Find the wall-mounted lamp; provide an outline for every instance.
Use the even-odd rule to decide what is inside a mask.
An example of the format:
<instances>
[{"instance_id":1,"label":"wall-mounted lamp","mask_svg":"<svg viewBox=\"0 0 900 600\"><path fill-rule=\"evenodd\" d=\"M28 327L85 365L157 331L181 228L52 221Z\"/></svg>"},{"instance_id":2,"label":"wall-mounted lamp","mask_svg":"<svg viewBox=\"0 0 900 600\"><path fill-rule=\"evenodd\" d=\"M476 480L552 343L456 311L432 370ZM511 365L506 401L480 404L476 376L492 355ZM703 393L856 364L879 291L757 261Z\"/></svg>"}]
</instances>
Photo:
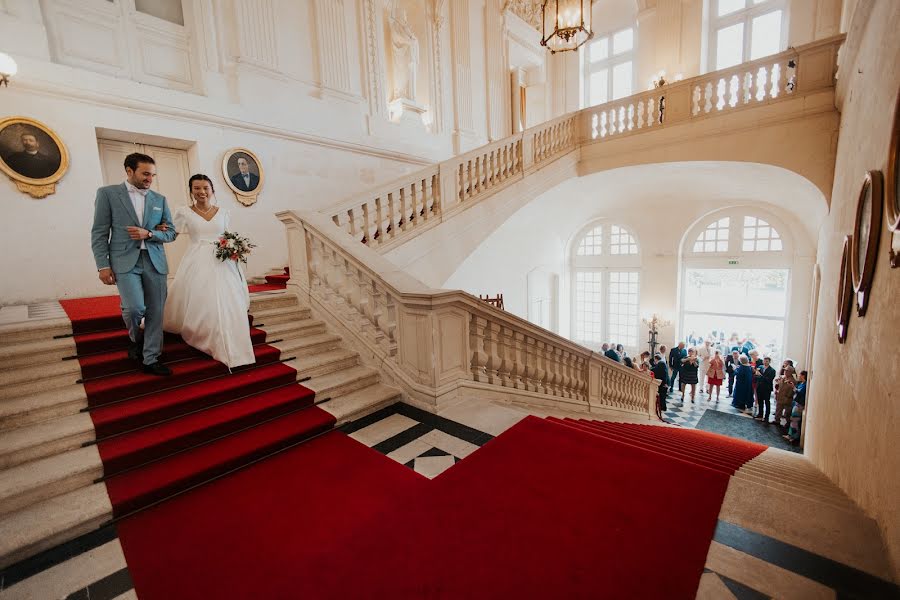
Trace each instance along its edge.
<instances>
[{"instance_id":1,"label":"wall-mounted lamp","mask_svg":"<svg viewBox=\"0 0 900 600\"><path fill-rule=\"evenodd\" d=\"M10 77L14 76L17 72L17 65L14 59L6 53L0 52L0 86L8 86Z\"/></svg>"}]
</instances>

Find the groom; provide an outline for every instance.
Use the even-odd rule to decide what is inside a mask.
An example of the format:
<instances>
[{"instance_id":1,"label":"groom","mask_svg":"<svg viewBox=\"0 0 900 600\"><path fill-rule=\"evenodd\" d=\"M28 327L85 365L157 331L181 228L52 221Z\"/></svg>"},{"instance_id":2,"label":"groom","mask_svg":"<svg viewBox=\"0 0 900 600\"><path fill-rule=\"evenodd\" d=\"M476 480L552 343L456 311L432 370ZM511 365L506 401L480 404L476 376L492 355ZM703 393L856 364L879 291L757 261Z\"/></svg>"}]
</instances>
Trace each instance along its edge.
<instances>
[{"instance_id":1,"label":"groom","mask_svg":"<svg viewBox=\"0 0 900 600\"><path fill-rule=\"evenodd\" d=\"M129 358L142 361L144 373L162 376L171 375L171 370L160 362L163 336L163 312L167 294L167 278L168 268L163 244L173 241L176 235L165 197L150 190L156 171L154 158L144 154L134 153L126 157L124 163L126 178L124 183L99 188L96 195L94 220L91 235L92 248L100 280L107 285L117 284L120 296L122 313L130 336ZM165 231L153 229L162 222L169 224ZM143 332L140 326L142 318L145 322Z\"/></svg>"}]
</instances>

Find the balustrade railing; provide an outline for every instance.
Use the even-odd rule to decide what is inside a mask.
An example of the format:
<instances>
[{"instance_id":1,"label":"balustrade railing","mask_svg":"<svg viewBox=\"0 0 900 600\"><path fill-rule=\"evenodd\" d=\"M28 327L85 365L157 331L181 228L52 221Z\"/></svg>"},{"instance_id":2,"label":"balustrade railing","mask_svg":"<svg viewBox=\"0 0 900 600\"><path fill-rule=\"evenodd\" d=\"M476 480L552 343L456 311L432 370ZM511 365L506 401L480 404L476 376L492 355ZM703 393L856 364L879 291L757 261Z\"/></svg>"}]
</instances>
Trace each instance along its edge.
<instances>
[{"instance_id":1,"label":"balustrade railing","mask_svg":"<svg viewBox=\"0 0 900 600\"><path fill-rule=\"evenodd\" d=\"M604 408L655 416L656 382L646 374L626 367L463 292L432 289L400 271L380 254L335 229L323 214L285 211L276 215L287 227L292 279L290 283L341 325L346 334L354 337L413 396L427 403L466 387L515 395L520 402L549 404L581 410Z\"/></svg>"},{"instance_id":2,"label":"balustrade railing","mask_svg":"<svg viewBox=\"0 0 900 600\"><path fill-rule=\"evenodd\" d=\"M532 171L548 164L584 145L672 126L758 105L780 101L833 86L837 52L845 36L839 35L736 66L668 84L663 87L571 113L411 174L350 199L329 210L332 221L358 242L383 251L416 235L501 190L510 182L521 180Z\"/></svg>"}]
</instances>

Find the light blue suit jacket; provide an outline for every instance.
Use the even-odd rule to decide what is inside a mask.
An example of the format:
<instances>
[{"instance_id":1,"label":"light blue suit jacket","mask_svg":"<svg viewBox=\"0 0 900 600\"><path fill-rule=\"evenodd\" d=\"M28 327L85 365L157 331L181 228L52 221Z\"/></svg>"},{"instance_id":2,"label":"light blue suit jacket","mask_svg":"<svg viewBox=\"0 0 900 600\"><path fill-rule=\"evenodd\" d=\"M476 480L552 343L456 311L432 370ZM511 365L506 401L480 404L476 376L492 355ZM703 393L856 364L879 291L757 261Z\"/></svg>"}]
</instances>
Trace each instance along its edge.
<instances>
[{"instance_id":1,"label":"light blue suit jacket","mask_svg":"<svg viewBox=\"0 0 900 600\"><path fill-rule=\"evenodd\" d=\"M94 220L91 235L92 250L98 270L111 267L114 273L125 273L133 269L139 258L141 241L131 239L126 228L130 226L136 226L153 231L153 237L144 241L151 261L159 273L168 275L168 267L163 244L173 241L177 235L165 197L151 190L145 195L144 214L138 219L125 184L123 183L99 188L96 195ZM164 220L168 225L168 231L157 231L153 229Z\"/></svg>"}]
</instances>

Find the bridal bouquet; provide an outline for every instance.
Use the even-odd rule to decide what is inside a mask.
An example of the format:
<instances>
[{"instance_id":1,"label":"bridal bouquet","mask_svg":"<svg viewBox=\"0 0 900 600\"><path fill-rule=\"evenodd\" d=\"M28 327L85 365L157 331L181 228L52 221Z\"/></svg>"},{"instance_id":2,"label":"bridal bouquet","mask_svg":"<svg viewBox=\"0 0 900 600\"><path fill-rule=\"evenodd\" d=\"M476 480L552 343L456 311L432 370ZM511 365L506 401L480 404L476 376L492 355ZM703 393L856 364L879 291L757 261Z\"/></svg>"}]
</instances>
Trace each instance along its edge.
<instances>
[{"instance_id":1,"label":"bridal bouquet","mask_svg":"<svg viewBox=\"0 0 900 600\"><path fill-rule=\"evenodd\" d=\"M250 242L249 238L244 237L236 233L225 231L217 241L213 243L215 247L215 257L224 262L229 260L237 262L247 263L247 257L256 246Z\"/></svg>"}]
</instances>

